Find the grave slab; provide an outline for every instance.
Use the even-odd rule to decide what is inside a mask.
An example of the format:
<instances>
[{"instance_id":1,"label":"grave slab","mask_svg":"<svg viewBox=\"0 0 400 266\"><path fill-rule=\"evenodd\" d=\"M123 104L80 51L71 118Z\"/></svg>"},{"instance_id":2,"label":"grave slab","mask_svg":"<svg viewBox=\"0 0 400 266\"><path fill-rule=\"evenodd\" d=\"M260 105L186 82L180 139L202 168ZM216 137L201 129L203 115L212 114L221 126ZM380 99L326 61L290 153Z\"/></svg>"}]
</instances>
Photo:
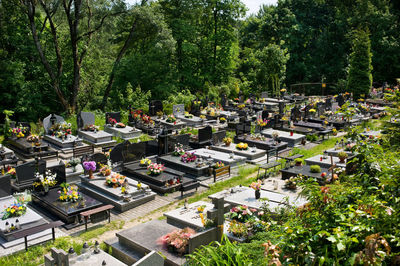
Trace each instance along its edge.
<instances>
[{"instance_id":1,"label":"grave slab","mask_svg":"<svg viewBox=\"0 0 400 266\"><path fill-rule=\"evenodd\" d=\"M118 137L124 140L127 140L139 137L141 134L141 130L128 126L127 126L124 128L120 128L114 127L110 125L105 125L104 127L104 131L109 133L116 137Z\"/></svg>"},{"instance_id":2,"label":"grave slab","mask_svg":"<svg viewBox=\"0 0 400 266\"><path fill-rule=\"evenodd\" d=\"M204 205L204 210L203 212L206 219L206 212L214 208L214 206L211 202L199 201L188 205L187 208L183 207L170 211L164 214L167 218L167 223L181 228L190 227L196 230L204 228L199 215L197 208Z\"/></svg>"},{"instance_id":3,"label":"grave slab","mask_svg":"<svg viewBox=\"0 0 400 266\"><path fill-rule=\"evenodd\" d=\"M207 164L197 167L197 166L196 162L191 162L185 163L181 161L181 157L179 156L167 155L163 156L159 157L160 162L161 162L167 166L177 170L180 171L193 175L196 177L204 176L208 176L209 174L209 165Z\"/></svg>"},{"instance_id":4,"label":"grave slab","mask_svg":"<svg viewBox=\"0 0 400 266\"><path fill-rule=\"evenodd\" d=\"M279 130L270 129L266 129L262 131L261 134L269 138L272 138L272 134L273 132L277 132L279 134L278 137L281 140L285 142L287 142L289 147L293 147L297 145L301 144L302 140L306 140L306 136L301 134L293 133L293 136L290 135L290 132L283 131Z\"/></svg>"},{"instance_id":5,"label":"grave slab","mask_svg":"<svg viewBox=\"0 0 400 266\"><path fill-rule=\"evenodd\" d=\"M198 149L190 151L195 153L197 157L201 157L204 159L211 159L215 162L219 162L220 161L224 163L226 165L231 165L232 167L238 165L244 164L246 160L246 157L235 155L230 154L218 151L201 148L202 149Z\"/></svg>"},{"instance_id":6,"label":"grave slab","mask_svg":"<svg viewBox=\"0 0 400 266\"><path fill-rule=\"evenodd\" d=\"M333 165L335 165L339 167L346 167L346 163L340 163L340 159L337 157L332 156L333 163L332 165L331 156L317 155L306 159L305 158L305 162L308 164L306 165L318 165L322 167L323 168L329 168ZM321 159L322 157L322 161Z\"/></svg>"},{"instance_id":7,"label":"grave slab","mask_svg":"<svg viewBox=\"0 0 400 266\"><path fill-rule=\"evenodd\" d=\"M116 141L112 139L113 135L104 131L100 130L101 131L92 131L78 130L78 136L84 140L85 141L96 146L112 144L116 142Z\"/></svg>"},{"instance_id":8,"label":"grave slab","mask_svg":"<svg viewBox=\"0 0 400 266\"><path fill-rule=\"evenodd\" d=\"M239 156L245 157L250 161L252 161L260 158L266 155L266 151L254 147L250 147L246 150L238 150L235 146L237 145L233 144L229 145L231 146L227 146L223 144L219 145L215 145L211 146L211 149L214 150L230 154L230 153L234 152L233 153Z\"/></svg>"}]
</instances>

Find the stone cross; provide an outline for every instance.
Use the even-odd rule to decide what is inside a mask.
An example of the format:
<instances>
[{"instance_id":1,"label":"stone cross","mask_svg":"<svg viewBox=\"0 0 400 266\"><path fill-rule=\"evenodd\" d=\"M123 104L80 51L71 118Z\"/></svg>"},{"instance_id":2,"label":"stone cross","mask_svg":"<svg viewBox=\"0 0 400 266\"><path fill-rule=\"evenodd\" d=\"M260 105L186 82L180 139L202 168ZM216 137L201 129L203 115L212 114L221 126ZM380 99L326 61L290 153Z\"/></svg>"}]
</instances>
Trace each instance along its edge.
<instances>
[{"instance_id":1,"label":"stone cross","mask_svg":"<svg viewBox=\"0 0 400 266\"><path fill-rule=\"evenodd\" d=\"M213 223L220 229L218 232L218 239L221 239L223 234L223 227L225 219L224 214L225 214L225 210L224 197L222 196L216 196L216 197L212 199L213 205L214 203L214 208L210 210L207 211L207 217L208 217L215 222ZM226 204L228 208L228 206L230 205Z\"/></svg>"},{"instance_id":2,"label":"stone cross","mask_svg":"<svg viewBox=\"0 0 400 266\"><path fill-rule=\"evenodd\" d=\"M45 254L45 266L69 266L69 258L68 253L67 253L63 250L59 250L53 247L52 249L51 247L51 255L47 254L46 256Z\"/></svg>"}]
</instances>

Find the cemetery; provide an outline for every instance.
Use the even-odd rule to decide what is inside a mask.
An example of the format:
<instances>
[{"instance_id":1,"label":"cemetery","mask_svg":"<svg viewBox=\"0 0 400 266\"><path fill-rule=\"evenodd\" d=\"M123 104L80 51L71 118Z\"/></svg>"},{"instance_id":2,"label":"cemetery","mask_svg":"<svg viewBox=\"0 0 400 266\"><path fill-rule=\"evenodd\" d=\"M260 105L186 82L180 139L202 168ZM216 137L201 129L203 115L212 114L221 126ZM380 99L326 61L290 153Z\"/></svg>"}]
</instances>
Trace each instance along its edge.
<instances>
[{"instance_id":1,"label":"cemetery","mask_svg":"<svg viewBox=\"0 0 400 266\"><path fill-rule=\"evenodd\" d=\"M144 1L125 0L109 1L52 0L28 1L0 1L0 56L0 86L2 103L0 112L0 265L42 265L46 266L95 265L177 266L187 265L400 265L399 205L400 147L400 50L396 41L400 38L400 6L394 1L292 1L287 0L171 1L166 0Z\"/></svg>"}]
</instances>

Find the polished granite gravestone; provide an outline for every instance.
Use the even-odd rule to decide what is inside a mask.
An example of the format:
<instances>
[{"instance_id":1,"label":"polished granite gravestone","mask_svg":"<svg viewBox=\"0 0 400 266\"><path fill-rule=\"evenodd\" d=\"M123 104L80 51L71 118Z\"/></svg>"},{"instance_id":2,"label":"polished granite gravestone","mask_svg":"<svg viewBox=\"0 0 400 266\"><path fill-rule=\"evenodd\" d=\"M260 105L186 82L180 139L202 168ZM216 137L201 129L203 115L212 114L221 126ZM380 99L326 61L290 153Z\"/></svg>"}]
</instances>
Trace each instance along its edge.
<instances>
[{"instance_id":1,"label":"polished granite gravestone","mask_svg":"<svg viewBox=\"0 0 400 266\"><path fill-rule=\"evenodd\" d=\"M41 141L39 146L31 142L28 142L26 138L10 138L8 141L10 148L19 154L26 158L32 158L36 156L49 156L56 155L57 153L54 149L49 146L50 145L45 142Z\"/></svg>"},{"instance_id":2,"label":"polished granite gravestone","mask_svg":"<svg viewBox=\"0 0 400 266\"><path fill-rule=\"evenodd\" d=\"M196 177L204 176L208 176L209 174L209 165L205 163L199 164L198 166L197 162L190 162L186 163L181 160L181 156L168 155L164 155L159 157L160 162L162 163L166 166L188 174L192 175Z\"/></svg>"},{"instance_id":3,"label":"polished granite gravestone","mask_svg":"<svg viewBox=\"0 0 400 266\"><path fill-rule=\"evenodd\" d=\"M156 193L152 192L146 184L142 184L140 191L137 187L138 182L129 178L127 178L129 186L129 191L128 195L121 193L121 187L114 188L109 186L105 184L106 177L102 176L101 174L97 173L94 179L89 179L83 176L80 177L81 183L77 185L88 195L104 203L113 205L118 212L123 212L140 205L144 203L155 199ZM129 198L129 201L124 201L124 198Z\"/></svg>"},{"instance_id":4,"label":"polished granite gravestone","mask_svg":"<svg viewBox=\"0 0 400 266\"><path fill-rule=\"evenodd\" d=\"M246 160L246 157L235 155L208 149L203 148L190 151L195 153L197 157L200 157L204 159L211 159L215 162L219 162L220 161L224 163L226 165L234 166L244 164Z\"/></svg>"},{"instance_id":5,"label":"polished granite gravestone","mask_svg":"<svg viewBox=\"0 0 400 266\"><path fill-rule=\"evenodd\" d=\"M289 147L293 147L297 145L301 144L302 141L306 139L306 136L301 134L293 133L292 137L290 133L290 132L278 130L276 130L269 128L271 129L266 129L262 131L261 130L261 134L269 138L272 138L272 134L273 132L277 132L278 134L278 139L283 140L281 141L287 142Z\"/></svg>"},{"instance_id":6,"label":"polished granite gravestone","mask_svg":"<svg viewBox=\"0 0 400 266\"><path fill-rule=\"evenodd\" d=\"M229 203L232 207L240 205L244 205L250 208L254 208L260 211L266 203L272 211L277 208L283 208L288 204L292 206L300 206L304 204L304 199L297 199L293 197L289 197L285 195L278 193L265 190L260 190L260 199L255 199L255 193L254 189L247 187L235 187L230 189L219 192L209 196L210 200L216 197L223 196L226 203Z\"/></svg>"},{"instance_id":7,"label":"polished granite gravestone","mask_svg":"<svg viewBox=\"0 0 400 266\"><path fill-rule=\"evenodd\" d=\"M325 122L323 121L328 121L328 124L331 126L335 127L337 129L341 129L345 127L345 122L341 120L334 120L328 119L328 120L317 118L309 118L308 121L314 123L318 123L322 125Z\"/></svg>"},{"instance_id":8,"label":"polished granite gravestone","mask_svg":"<svg viewBox=\"0 0 400 266\"><path fill-rule=\"evenodd\" d=\"M164 213L164 215L167 219L167 223L181 228L188 227L192 228L196 230L204 228L200 217L200 213L197 208L201 206L205 206L204 207L203 215L205 220L207 215L206 215L208 210L213 210L214 206L211 202L199 201L188 205L187 208L183 207Z\"/></svg>"},{"instance_id":9,"label":"polished granite gravestone","mask_svg":"<svg viewBox=\"0 0 400 266\"><path fill-rule=\"evenodd\" d=\"M142 166L137 162L124 164L122 174L130 178L139 180L150 187L154 191L162 193L170 193L179 190L181 186L193 182L193 179L188 178L184 177L185 173L166 167L162 174L156 175L149 174L146 166ZM171 183L171 181L176 181L177 179L181 179L181 183Z\"/></svg>"},{"instance_id":10,"label":"polished granite gravestone","mask_svg":"<svg viewBox=\"0 0 400 266\"><path fill-rule=\"evenodd\" d=\"M23 239L19 239L19 241L15 238L14 234L19 231L35 227L40 225L47 224L46 220L35 211L28 206L27 207L26 213L19 217L12 217L4 220L0 220L0 236L5 240L0 242L0 244L5 248L7 248L18 244L23 243ZM4 209L17 201L13 196L8 196L6 197L0 198L0 205L2 209ZM7 233L3 230L5 230L5 224L7 221L11 227L11 224L16 225L16 221L18 218L21 228L22 229L14 230ZM51 234L51 230L46 230L46 231L29 237L30 240L47 235ZM1 217L3 214L1 212Z\"/></svg>"},{"instance_id":11,"label":"polished granite gravestone","mask_svg":"<svg viewBox=\"0 0 400 266\"><path fill-rule=\"evenodd\" d=\"M308 164L306 165L318 165L323 168L329 168L333 165L335 165L339 167L346 167L346 163L341 163L339 158L334 156L332 156L333 164L331 160L331 156L317 155L306 159L305 158L305 162ZM322 157L322 161L321 159Z\"/></svg>"},{"instance_id":12,"label":"polished granite gravestone","mask_svg":"<svg viewBox=\"0 0 400 266\"><path fill-rule=\"evenodd\" d=\"M58 191L62 188L59 187L50 189L46 195L42 195L37 192L32 192L32 203L45 209L62 220L62 221L66 223L65 227L68 229L80 224L74 224L77 218L79 218L81 212L96 208L101 206L103 204L101 202L79 191L82 197L81 199L75 202L64 202L59 200L59 195Z\"/></svg>"},{"instance_id":13,"label":"polished granite gravestone","mask_svg":"<svg viewBox=\"0 0 400 266\"><path fill-rule=\"evenodd\" d=\"M126 126L125 128L117 128L116 126L112 126L112 125L107 124L105 125L104 126L104 131L109 133L116 137L118 137L124 140L128 140L139 137L141 135L142 131L130 126Z\"/></svg>"},{"instance_id":14,"label":"polished granite gravestone","mask_svg":"<svg viewBox=\"0 0 400 266\"><path fill-rule=\"evenodd\" d=\"M112 255L122 261L131 265L145 255L152 251L157 252L165 256L165 261L164 265L173 266L184 265L186 260L184 256L179 256L178 254L170 252L164 248L162 244L159 244L157 240L161 237L169 233L179 229L179 228L169 224L164 220L158 220L156 219L116 233L118 239L118 243L111 243L112 251Z\"/></svg>"},{"instance_id":15,"label":"polished granite gravestone","mask_svg":"<svg viewBox=\"0 0 400 266\"><path fill-rule=\"evenodd\" d=\"M179 119L187 124L187 125L192 126L198 126L203 124L204 120L199 117L192 115L185 115L185 108L183 104L173 105L173 115L178 119Z\"/></svg>"},{"instance_id":16,"label":"polished granite gravestone","mask_svg":"<svg viewBox=\"0 0 400 266\"><path fill-rule=\"evenodd\" d=\"M92 250L88 251L90 252L90 256L86 256L86 254L82 254L78 256L73 264L71 264L71 259L69 263L69 265L78 266L87 266L94 265L99 266L103 265L114 266L126 266L128 265L115 258L111 255L107 253L100 249L99 248L99 253L95 254ZM107 264L101 264L105 262ZM146 266L144 265L146 264L142 265L140 266ZM158 265L153 265L156 266Z\"/></svg>"},{"instance_id":17,"label":"polished granite gravestone","mask_svg":"<svg viewBox=\"0 0 400 266\"><path fill-rule=\"evenodd\" d=\"M59 138L50 134L50 129L52 125L51 122L51 117L54 115L50 115L43 119L43 126L45 130L44 140L57 148L63 149L67 149L82 145L82 139L76 136L70 135L64 138ZM66 121L61 116L55 115L54 116L56 120L55 123L63 123Z\"/></svg>"},{"instance_id":18,"label":"polished granite gravestone","mask_svg":"<svg viewBox=\"0 0 400 266\"><path fill-rule=\"evenodd\" d=\"M113 135L102 130L93 130L95 131L88 130L84 130L85 127L89 125L95 125L95 116L93 113L87 112L80 112L79 117L80 115L80 119L78 119L78 128L77 132L79 137L81 137L84 141L88 142L93 145L97 146L106 145L110 145L116 142L116 141L112 139Z\"/></svg>"},{"instance_id":19,"label":"polished granite gravestone","mask_svg":"<svg viewBox=\"0 0 400 266\"><path fill-rule=\"evenodd\" d=\"M284 150L288 147L288 143L283 141L279 142L275 142L274 140L270 138L262 139L255 138L251 136L241 135L235 137L235 141L238 142L242 142L247 143L251 148L251 146L255 146L259 149L266 150L266 151L273 150L277 150L278 152Z\"/></svg>"},{"instance_id":20,"label":"polished granite gravestone","mask_svg":"<svg viewBox=\"0 0 400 266\"><path fill-rule=\"evenodd\" d=\"M325 168L321 167L321 172L319 173L314 173L310 171L310 166L308 165L304 165L300 166L293 166L289 168L281 169L280 171L282 174L282 178L283 180L288 179L291 177L296 176L301 173L304 177L308 178L311 177L316 178L318 182L322 183L325 182L325 179L321 177L321 173L326 172L324 173L328 173L326 179L331 173L328 168Z\"/></svg>"},{"instance_id":21,"label":"polished granite gravestone","mask_svg":"<svg viewBox=\"0 0 400 266\"><path fill-rule=\"evenodd\" d=\"M240 150L236 148L236 144L233 143L228 146L224 144L216 145L211 146L210 149L230 154L233 152L235 154L239 156L245 157L250 161L252 161L260 158L266 155L266 150L259 149L255 147L250 147L246 150Z\"/></svg>"}]
</instances>

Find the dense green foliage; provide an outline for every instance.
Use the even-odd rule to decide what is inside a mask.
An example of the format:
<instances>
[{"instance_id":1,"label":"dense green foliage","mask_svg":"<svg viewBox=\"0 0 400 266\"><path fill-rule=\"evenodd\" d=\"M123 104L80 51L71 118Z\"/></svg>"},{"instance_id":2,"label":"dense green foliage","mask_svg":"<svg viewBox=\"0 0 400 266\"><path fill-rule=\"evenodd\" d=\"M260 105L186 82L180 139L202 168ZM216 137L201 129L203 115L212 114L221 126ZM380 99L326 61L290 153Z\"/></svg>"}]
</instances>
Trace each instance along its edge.
<instances>
[{"instance_id":1,"label":"dense green foliage","mask_svg":"<svg viewBox=\"0 0 400 266\"><path fill-rule=\"evenodd\" d=\"M371 82L370 67L361 75L357 74L357 64L370 61L368 49L361 54L356 47L370 46L366 38L354 38L353 31L360 28L368 28L372 58L372 78L379 84L385 81L393 82L400 71L400 28L400 10L397 1L379 0L338 1L334 0L279 0L277 6L263 6L257 14L245 17L245 8L241 0L174 0L144 1L132 6L126 6L123 1L96 0L84 1L76 0L24 1L11 0L0 2L0 90L2 98L1 110L15 110L14 120L27 120L36 121L51 112L64 113L75 113L81 109L125 110L129 104L142 108L147 98L166 100L169 96L185 89L193 95L218 101L223 93L235 98L240 90L246 95L266 90L277 94L280 87L302 82L328 82L328 92L345 91L348 76L349 88L360 94L358 90L365 90ZM320 94L320 87L307 88L307 93ZM138 91L138 87L146 96L137 101L135 96Z\"/></svg>"}]
</instances>

